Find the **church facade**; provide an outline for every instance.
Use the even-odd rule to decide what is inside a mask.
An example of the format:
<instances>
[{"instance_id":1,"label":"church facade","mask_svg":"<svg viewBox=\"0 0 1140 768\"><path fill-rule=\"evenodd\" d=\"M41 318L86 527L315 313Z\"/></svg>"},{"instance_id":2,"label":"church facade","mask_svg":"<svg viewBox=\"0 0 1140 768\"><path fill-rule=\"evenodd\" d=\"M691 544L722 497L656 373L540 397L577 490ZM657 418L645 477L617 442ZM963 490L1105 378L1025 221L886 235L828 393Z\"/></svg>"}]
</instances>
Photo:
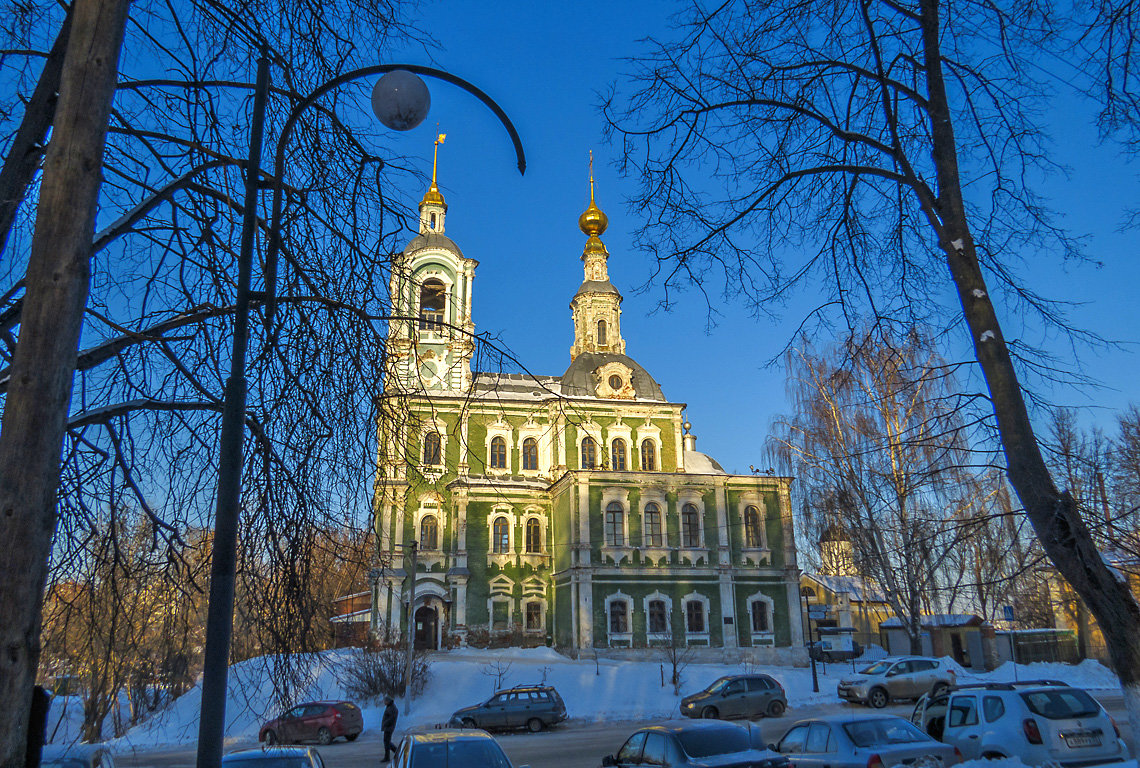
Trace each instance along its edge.
<instances>
[{"instance_id":1,"label":"church facade","mask_svg":"<svg viewBox=\"0 0 1140 768\"><path fill-rule=\"evenodd\" d=\"M732 476L696 447L680 403L668 399L652 376L628 355L621 327L621 295L608 279L605 216L595 203L591 178L590 204L578 221L585 236L583 281L569 302L574 332L568 369L558 377L473 371L473 290L476 265L445 233L447 207L432 173L433 181L420 206L419 233L396 258L391 285L394 318L389 325L374 508L381 560L387 563L373 586L372 631L381 636L407 632L409 580L402 565L413 540L417 551L414 616L417 646L435 648L462 643L549 644L567 650L687 645L729 647L802 645L796 553L788 495L790 478L762 475Z\"/></svg>"}]
</instances>

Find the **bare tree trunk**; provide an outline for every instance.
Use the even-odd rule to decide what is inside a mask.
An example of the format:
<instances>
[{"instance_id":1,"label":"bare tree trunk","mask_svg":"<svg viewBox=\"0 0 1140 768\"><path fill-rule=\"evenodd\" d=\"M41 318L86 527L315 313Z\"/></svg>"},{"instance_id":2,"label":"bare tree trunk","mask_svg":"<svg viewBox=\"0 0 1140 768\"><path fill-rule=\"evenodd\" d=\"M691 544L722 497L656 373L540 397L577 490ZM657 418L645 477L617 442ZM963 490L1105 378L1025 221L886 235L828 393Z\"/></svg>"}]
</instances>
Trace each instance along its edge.
<instances>
[{"instance_id":1,"label":"bare tree trunk","mask_svg":"<svg viewBox=\"0 0 1140 768\"><path fill-rule=\"evenodd\" d=\"M22 322L0 434L0 541L6 542L0 553L0 768L17 768L23 766L29 712L39 652L40 615L49 552L56 520L55 498L79 335L90 283L90 258L100 186L103 150L130 0L75 0L72 9L72 30L64 63L51 143L47 152L28 272Z\"/></svg>"},{"instance_id":2,"label":"bare tree trunk","mask_svg":"<svg viewBox=\"0 0 1140 768\"><path fill-rule=\"evenodd\" d=\"M934 159L938 172L937 216L943 221L942 242L972 340L990 394L1007 464L1008 476L1050 560L1092 612L1104 634L1113 668L1120 680L1132 728L1140 733L1140 642L1140 608L1124 581L1115 577L1100 555L1069 491L1059 492L1044 460L1031 423L1013 363L984 280L968 224L962 196L954 134L942 70L939 42L938 0L921 0L925 63L928 78Z\"/></svg>"},{"instance_id":3,"label":"bare tree trunk","mask_svg":"<svg viewBox=\"0 0 1140 768\"><path fill-rule=\"evenodd\" d=\"M24 116L0 171L0 255L2 253L12 230L18 208L34 178L35 172L44 153L44 144L55 113L63 63L67 48L72 18L69 13L61 26L52 49L45 63L34 91L26 106Z\"/></svg>"}]
</instances>

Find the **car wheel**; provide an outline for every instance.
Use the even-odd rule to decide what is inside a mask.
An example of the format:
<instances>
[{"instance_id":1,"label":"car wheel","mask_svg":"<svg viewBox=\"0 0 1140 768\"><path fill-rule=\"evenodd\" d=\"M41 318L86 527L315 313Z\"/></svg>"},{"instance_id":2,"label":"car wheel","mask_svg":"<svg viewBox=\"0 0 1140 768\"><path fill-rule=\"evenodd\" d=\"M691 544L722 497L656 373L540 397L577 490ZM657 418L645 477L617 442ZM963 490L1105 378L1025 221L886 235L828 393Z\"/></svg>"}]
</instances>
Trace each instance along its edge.
<instances>
[{"instance_id":1,"label":"car wheel","mask_svg":"<svg viewBox=\"0 0 1140 768\"><path fill-rule=\"evenodd\" d=\"M934 687L932 691L932 698L940 696L948 692L949 688L949 685L945 683L937 683Z\"/></svg>"},{"instance_id":2,"label":"car wheel","mask_svg":"<svg viewBox=\"0 0 1140 768\"><path fill-rule=\"evenodd\" d=\"M264 741L267 746L273 746L279 743L278 737L275 731L271 730L267 730L264 736Z\"/></svg>"},{"instance_id":3,"label":"car wheel","mask_svg":"<svg viewBox=\"0 0 1140 768\"><path fill-rule=\"evenodd\" d=\"M544 725L542 721L538 718L532 718L527 721L527 727L530 732L535 733L539 732L543 729Z\"/></svg>"},{"instance_id":4,"label":"car wheel","mask_svg":"<svg viewBox=\"0 0 1140 768\"><path fill-rule=\"evenodd\" d=\"M711 706L707 706L702 710L701 714L702 718L707 719L715 719L719 717L719 713L716 707Z\"/></svg>"},{"instance_id":5,"label":"car wheel","mask_svg":"<svg viewBox=\"0 0 1140 768\"><path fill-rule=\"evenodd\" d=\"M889 697L885 689L876 687L871 690L868 695L868 704L872 707L878 709L885 707L889 702Z\"/></svg>"},{"instance_id":6,"label":"car wheel","mask_svg":"<svg viewBox=\"0 0 1140 768\"><path fill-rule=\"evenodd\" d=\"M990 751L983 754L982 757L983 759L992 760L1006 759L1005 755L999 752Z\"/></svg>"},{"instance_id":7,"label":"car wheel","mask_svg":"<svg viewBox=\"0 0 1140 768\"><path fill-rule=\"evenodd\" d=\"M474 719L470 718L463 718L461 722L463 728L472 729L477 728L477 725Z\"/></svg>"},{"instance_id":8,"label":"car wheel","mask_svg":"<svg viewBox=\"0 0 1140 768\"><path fill-rule=\"evenodd\" d=\"M778 700L772 700L768 706L766 714L770 717L779 717L785 713L786 705L783 701L776 699Z\"/></svg>"},{"instance_id":9,"label":"car wheel","mask_svg":"<svg viewBox=\"0 0 1140 768\"><path fill-rule=\"evenodd\" d=\"M348 734L345 736L346 740L350 742L354 741L358 738L359 734L360 733L354 733L352 734Z\"/></svg>"},{"instance_id":10,"label":"car wheel","mask_svg":"<svg viewBox=\"0 0 1140 768\"><path fill-rule=\"evenodd\" d=\"M327 745L331 743L333 739L333 736L330 730L326 727L321 727L317 733L317 742L322 745Z\"/></svg>"}]
</instances>

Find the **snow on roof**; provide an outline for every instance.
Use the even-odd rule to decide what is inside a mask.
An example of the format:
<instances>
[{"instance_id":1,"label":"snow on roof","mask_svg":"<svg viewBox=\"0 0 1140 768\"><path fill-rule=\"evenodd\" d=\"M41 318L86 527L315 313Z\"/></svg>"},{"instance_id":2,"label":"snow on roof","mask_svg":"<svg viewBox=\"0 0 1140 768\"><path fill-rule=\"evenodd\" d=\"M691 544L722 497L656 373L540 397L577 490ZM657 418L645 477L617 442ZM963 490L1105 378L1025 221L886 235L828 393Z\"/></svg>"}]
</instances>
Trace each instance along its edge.
<instances>
[{"instance_id":1,"label":"snow on roof","mask_svg":"<svg viewBox=\"0 0 1140 768\"><path fill-rule=\"evenodd\" d=\"M846 592L852 602L887 602L886 594L873 581L857 576L828 575L812 573L807 573L806 576L816 582L829 591L837 594Z\"/></svg>"},{"instance_id":2,"label":"snow on roof","mask_svg":"<svg viewBox=\"0 0 1140 768\"><path fill-rule=\"evenodd\" d=\"M978 626L986 622L981 617L973 614L936 614L921 616L921 623L923 627L933 628L940 627L953 627ZM897 617L892 617L880 623L880 627L893 628L901 627L903 622Z\"/></svg>"},{"instance_id":3,"label":"snow on roof","mask_svg":"<svg viewBox=\"0 0 1140 768\"><path fill-rule=\"evenodd\" d=\"M370 620L371 612L371 608L366 609L346 614L338 615L331 617L330 621L334 623L344 623L365 621Z\"/></svg>"}]
</instances>

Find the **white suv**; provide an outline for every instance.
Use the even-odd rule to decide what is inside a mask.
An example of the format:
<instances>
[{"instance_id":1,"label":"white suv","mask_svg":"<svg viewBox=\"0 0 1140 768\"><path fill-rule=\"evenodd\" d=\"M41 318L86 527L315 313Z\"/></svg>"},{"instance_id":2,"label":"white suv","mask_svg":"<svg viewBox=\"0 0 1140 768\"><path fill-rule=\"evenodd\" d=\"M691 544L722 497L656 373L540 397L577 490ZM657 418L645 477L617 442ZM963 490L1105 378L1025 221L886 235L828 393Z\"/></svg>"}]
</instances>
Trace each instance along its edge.
<instances>
[{"instance_id":1,"label":"white suv","mask_svg":"<svg viewBox=\"0 0 1140 768\"><path fill-rule=\"evenodd\" d=\"M912 723L934 737L957 748L965 759L1017 757L1028 765L1056 765L1073 768L1128 760L1128 752L1115 723L1099 703L1085 691L1057 681L1038 680L1018 683L992 683L961 686L945 694L926 696L919 700L912 715Z\"/></svg>"}]
</instances>

